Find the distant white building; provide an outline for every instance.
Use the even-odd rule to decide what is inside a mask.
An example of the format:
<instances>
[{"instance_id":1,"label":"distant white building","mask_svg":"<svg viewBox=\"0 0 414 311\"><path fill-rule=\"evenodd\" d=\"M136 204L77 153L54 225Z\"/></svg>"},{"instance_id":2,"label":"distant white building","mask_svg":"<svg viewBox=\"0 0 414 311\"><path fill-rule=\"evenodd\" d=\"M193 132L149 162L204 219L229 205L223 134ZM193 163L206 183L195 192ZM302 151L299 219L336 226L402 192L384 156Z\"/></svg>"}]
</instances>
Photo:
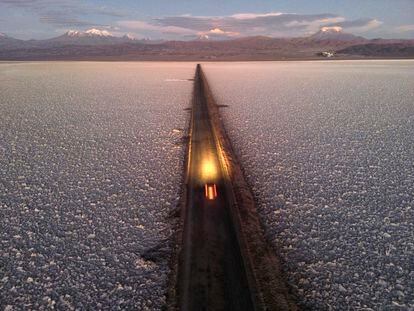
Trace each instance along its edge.
<instances>
[{"instance_id":1,"label":"distant white building","mask_svg":"<svg viewBox=\"0 0 414 311\"><path fill-rule=\"evenodd\" d=\"M324 51L320 53L321 56L330 58L331 57L332 57L336 54L333 52Z\"/></svg>"}]
</instances>

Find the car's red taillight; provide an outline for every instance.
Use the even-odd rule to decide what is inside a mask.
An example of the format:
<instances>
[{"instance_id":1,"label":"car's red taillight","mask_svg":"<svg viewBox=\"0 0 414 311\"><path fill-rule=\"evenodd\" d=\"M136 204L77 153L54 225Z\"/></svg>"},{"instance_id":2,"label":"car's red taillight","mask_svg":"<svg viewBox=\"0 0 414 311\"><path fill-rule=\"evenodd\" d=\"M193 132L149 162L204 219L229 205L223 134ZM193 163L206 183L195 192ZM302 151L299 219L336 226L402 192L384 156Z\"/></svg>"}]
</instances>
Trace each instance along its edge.
<instances>
[{"instance_id":1,"label":"car's red taillight","mask_svg":"<svg viewBox=\"0 0 414 311\"><path fill-rule=\"evenodd\" d=\"M217 196L217 189L215 184L205 184L205 197L210 200L214 200Z\"/></svg>"}]
</instances>

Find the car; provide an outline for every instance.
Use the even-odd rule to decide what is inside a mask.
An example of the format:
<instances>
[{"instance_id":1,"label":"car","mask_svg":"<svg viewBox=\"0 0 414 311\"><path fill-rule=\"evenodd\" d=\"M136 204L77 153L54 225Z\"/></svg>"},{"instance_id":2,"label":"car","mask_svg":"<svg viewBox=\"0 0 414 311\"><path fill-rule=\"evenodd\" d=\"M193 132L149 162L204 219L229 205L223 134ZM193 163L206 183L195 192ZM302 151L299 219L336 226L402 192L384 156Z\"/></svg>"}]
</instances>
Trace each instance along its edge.
<instances>
[{"instance_id":1,"label":"car","mask_svg":"<svg viewBox=\"0 0 414 311\"><path fill-rule=\"evenodd\" d=\"M204 189L205 187L205 197L209 200L214 200L217 196L217 188L216 184L212 183L206 183Z\"/></svg>"}]
</instances>

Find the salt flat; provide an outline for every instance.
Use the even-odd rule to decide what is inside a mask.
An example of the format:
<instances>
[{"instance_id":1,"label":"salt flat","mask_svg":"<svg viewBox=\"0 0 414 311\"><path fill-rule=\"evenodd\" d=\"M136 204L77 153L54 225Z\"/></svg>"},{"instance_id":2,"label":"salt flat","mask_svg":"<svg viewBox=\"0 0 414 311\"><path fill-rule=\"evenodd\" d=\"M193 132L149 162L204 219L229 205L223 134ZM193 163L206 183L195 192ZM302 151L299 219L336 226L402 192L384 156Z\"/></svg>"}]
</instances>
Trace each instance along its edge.
<instances>
[{"instance_id":1,"label":"salt flat","mask_svg":"<svg viewBox=\"0 0 414 311\"><path fill-rule=\"evenodd\" d=\"M169 238L172 232L172 220L167 216L177 203L181 182L184 149L181 143L183 132L187 125L187 113L182 110L188 106L191 95L192 83L185 80L193 78L195 65L188 63L113 63L58 62L54 63L1 63L0 68L0 223L2 235L0 241L0 305L5 308L44 309L51 306L60 309L120 309L159 310L165 299L164 294L168 272ZM161 248L154 261L147 260L141 255L154 246Z\"/></svg>"},{"instance_id":2,"label":"salt flat","mask_svg":"<svg viewBox=\"0 0 414 311\"><path fill-rule=\"evenodd\" d=\"M259 203L261 219L267 236L281 257L289 283L303 307L315 310L410 310L414 308L414 127L414 61L329 61L320 62L206 63L203 67L218 103L230 105L222 110L226 126L242 165Z\"/></svg>"}]
</instances>

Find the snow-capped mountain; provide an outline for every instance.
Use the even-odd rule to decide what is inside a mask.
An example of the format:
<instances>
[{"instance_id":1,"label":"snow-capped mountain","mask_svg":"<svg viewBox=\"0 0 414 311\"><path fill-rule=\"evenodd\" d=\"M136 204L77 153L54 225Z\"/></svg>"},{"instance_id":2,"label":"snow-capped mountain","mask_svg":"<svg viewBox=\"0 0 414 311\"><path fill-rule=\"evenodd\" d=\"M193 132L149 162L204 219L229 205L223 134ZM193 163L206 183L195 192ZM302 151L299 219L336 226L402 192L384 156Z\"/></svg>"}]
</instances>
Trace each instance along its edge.
<instances>
[{"instance_id":1,"label":"snow-capped mountain","mask_svg":"<svg viewBox=\"0 0 414 311\"><path fill-rule=\"evenodd\" d=\"M85 31L81 31L73 30L68 31L64 34L58 37L50 39L47 41L56 43L72 45L96 45L115 44L133 42L136 40L131 36L129 35L125 35L122 37L118 37L106 30L101 30L93 28Z\"/></svg>"},{"instance_id":2,"label":"snow-capped mountain","mask_svg":"<svg viewBox=\"0 0 414 311\"><path fill-rule=\"evenodd\" d=\"M105 30L101 30L95 29L94 28L89 30L82 32L84 31L79 31L73 30L67 31L65 35L71 37L114 37L111 33Z\"/></svg>"},{"instance_id":3,"label":"snow-capped mountain","mask_svg":"<svg viewBox=\"0 0 414 311\"><path fill-rule=\"evenodd\" d=\"M130 40L136 40L136 38L129 34L126 34L122 37Z\"/></svg>"},{"instance_id":4,"label":"snow-capped mountain","mask_svg":"<svg viewBox=\"0 0 414 311\"><path fill-rule=\"evenodd\" d=\"M205 41L210 40L210 37L206 34L201 34L203 35L199 35L197 38L197 40L201 41Z\"/></svg>"},{"instance_id":5,"label":"snow-capped mountain","mask_svg":"<svg viewBox=\"0 0 414 311\"><path fill-rule=\"evenodd\" d=\"M357 41L366 40L365 38L348 33L343 32L342 28L337 26L333 26L335 27L323 27L316 33L310 36L309 38L313 40L320 41Z\"/></svg>"}]
</instances>

